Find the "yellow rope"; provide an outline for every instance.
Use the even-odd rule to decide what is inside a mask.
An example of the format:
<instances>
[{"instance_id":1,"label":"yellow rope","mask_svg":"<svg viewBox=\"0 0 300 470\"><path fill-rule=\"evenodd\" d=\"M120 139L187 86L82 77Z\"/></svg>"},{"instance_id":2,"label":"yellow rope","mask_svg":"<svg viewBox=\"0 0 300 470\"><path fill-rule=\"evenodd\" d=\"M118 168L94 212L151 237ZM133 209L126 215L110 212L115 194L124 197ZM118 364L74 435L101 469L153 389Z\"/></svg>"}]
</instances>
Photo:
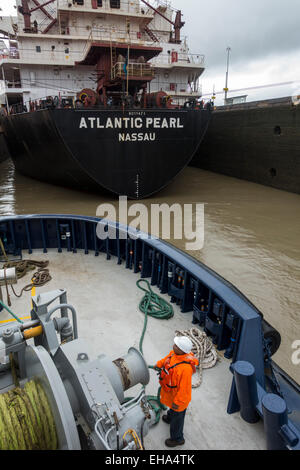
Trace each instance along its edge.
<instances>
[{"instance_id":1,"label":"yellow rope","mask_svg":"<svg viewBox=\"0 0 300 470\"><path fill-rule=\"evenodd\" d=\"M40 383L36 381L31 381L26 383L23 389L18 387L6 393L0 395L0 450L56 450L58 445L55 424L47 397Z\"/></svg>"},{"instance_id":2,"label":"yellow rope","mask_svg":"<svg viewBox=\"0 0 300 470\"><path fill-rule=\"evenodd\" d=\"M122 438L124 440L127 434L131 434L131 435L133 438L137 447L139 446L139 449L137 450L143 450L143 447L141 442L135 430L133 429L128 429L124 434Z\"/></svg>"}]
</instances>

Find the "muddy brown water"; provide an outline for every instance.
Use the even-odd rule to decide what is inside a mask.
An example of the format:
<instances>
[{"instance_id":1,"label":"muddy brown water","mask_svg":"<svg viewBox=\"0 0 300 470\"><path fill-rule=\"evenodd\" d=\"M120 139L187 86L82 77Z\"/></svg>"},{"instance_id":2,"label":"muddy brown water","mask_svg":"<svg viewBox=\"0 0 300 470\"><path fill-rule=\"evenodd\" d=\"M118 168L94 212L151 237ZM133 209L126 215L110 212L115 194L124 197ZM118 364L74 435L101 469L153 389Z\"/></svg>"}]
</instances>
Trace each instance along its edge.
<instances>
[{"instance_id":1,"label":"muddy brown water","mask_svg":"<svg viewBox=\"0 0 300 470\"><path fill-rule=\"evenodd\" d=\"M292 359L293 350L292 345L296 340L300 340L300 196L271 188L190 167L188 167L175 180L171 185L152 197L140 202L145 204L147 208L156 203L204 204L205 220L205 234L204 245L201 250L188 252L193 256L210 267L231 282L247 296L261 311L265 317L281 334L282 344L274 359L296 382L300 384L300 365L293 364ZM42 183L15 173L13 165L9 160L0 165L0 215L40 213L58 213L79 214L95 216L98 205L102 203L112 203L117 209L118 201L114 196L92 194ZM186 240L179 240L172 238L169 241L181 249L185 249ZM133 200L129 205L137 203Z\"/></svg>"}]
</instances>

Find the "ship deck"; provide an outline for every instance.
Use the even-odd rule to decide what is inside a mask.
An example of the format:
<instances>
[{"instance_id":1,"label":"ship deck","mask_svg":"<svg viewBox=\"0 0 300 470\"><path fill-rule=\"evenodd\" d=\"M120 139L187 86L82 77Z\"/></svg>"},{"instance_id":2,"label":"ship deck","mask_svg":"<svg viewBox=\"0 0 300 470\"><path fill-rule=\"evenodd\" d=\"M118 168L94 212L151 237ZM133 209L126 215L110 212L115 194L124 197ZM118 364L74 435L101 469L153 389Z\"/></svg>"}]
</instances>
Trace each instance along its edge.
<instances>
[{"instance_id":1,"label":"ship deck","mask_svg":"<svg viewBox=\"0 0 300 470\"><path fill-rule=\"evenodd\" d=\"M80 251L76 254L51 250L46 255L40 250L35 250L31 256L24 252L24 259L49 260L49 268L52 279L47 285L37 289L37 293L63 288L67 290L68 302L74 306L77 312L79 337L88 341L96 355L104 353L112 359L119 357L132 346L138 348L144 321L144 316L139 310L138 306L143 294L135 285L140 276L118 265L115 257L108 261L102 252L97 258L92 254L86 255ZM193 389L192 400L186 415L184 434L186 443L177 449L188 450L229 449L266 449L262 420L255 424L248 424L241 419L239 413L228 415L226 411L232 377L229 369L230 361L225 359L219 353L219 359L214 368L204 370L202 383L199 388ZM176 330L191 329L192 313L181 313L179 307L173 304L175 315L171 320L148 319L148 325L143 345L144 356L148 364L153 364L171 350ZM166 449L164 442L169 436L168 425L161 421L152 428L144 440L146 450L157 450ZM12 297L12 311L21 317L28 316L30 309L30 292L24 292L21 298ZM156 395L158 386L156 372L150 371L150 382L146 388L147 394ZM31 274L27 274L24 278L20 279L15 287L16 292L20 292L21 288L30 282ZM11 317L3 310L0 315L1 322ZM126 394L131 397L136 390L131 388ZM4 303L7 296L3 288ZM160 293L155 286L153 291ZM168 295L162 295L168 300Z\"/></svg>"}]
</instances>

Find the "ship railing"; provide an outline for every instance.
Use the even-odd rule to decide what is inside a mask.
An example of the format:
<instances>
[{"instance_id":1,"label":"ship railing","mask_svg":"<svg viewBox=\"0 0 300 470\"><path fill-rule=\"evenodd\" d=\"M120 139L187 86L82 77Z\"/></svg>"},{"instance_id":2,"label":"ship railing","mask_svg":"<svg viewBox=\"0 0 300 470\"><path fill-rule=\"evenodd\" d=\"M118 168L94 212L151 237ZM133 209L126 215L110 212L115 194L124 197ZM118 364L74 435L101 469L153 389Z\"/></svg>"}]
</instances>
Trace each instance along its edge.
<instances>
[{"instance_id":1,"label":"ship railing","mask_svg":"<svg viewBox=\"0 0 300 470\"><path fill-rule=\"evenodd\" d=\"M205 55L201 54L188 54L187 61L190 63L198 65L204 65L205 61ZM181 60L183 60L179 58L179 62Z\"/></svg>"},{"instance_id":2,"label":"ship railing","mask_svg":"<svg viewBox=\"0 0 300 470\"><path fill-rule=\"evenodd\" d=\"M201 54L190 54L178 53L178 56L170 54L161 54L155 58L151 59L151 63L157 65L161 64L161 65L165 64L172 65L186 65L205 66L205 55Z\"/></svg>"},{"instance_id":3,"label":"ship railing","mask_svg":"<svg viewBox=\"0 0 300 470\"><path fill-rule=\"evenodd\" d=\"M51 96L49 95L45 96L35 99L24 100L22 99L18 102L10 106L8 110L8 114L12 115L19 114L36 111L46 109L55 109L53 108L62 109L71 109L75 107L76 91L74 91L67 95L61 96L60 94ZM0 83L0 93L1 91L1 81Z\"/></svg>"},{"instance_id":4,"label":"ship railing","mask_svg":"<svg viewBox=\"0 0 300 470\"><path fill-rule=\"evenodd\" d=\"M196 84L189 87L186 83L179 84L175 84L175 88L172 83L168 83L165 88L168 93L173 94L178 96L187 97L191 96L191 97L195 96L202 95L202 87ZM163 90L164 88L162 84Z\"/></svg>"},{"instance_id":5,"label":"ship railing","mask_svg":"<svg viewBox=\"0 0 300 470\"><path fill-rule=\"evenodd\" d=\"M158 76L153 82L153 88L161 89L171 95L177 95L180 97L186 97L190 96L192 97L196 95L202 95L202 86L199 81L196 79L189 82L187 77L184 81L171 82L171 79L167 80L162 80Z\"/></svg>"},{"instance_id":6,"label":"ship railing","mask_svg":"<svg viewBox=\"0 0 300 470\"><path fill-rule=\"evenodd\" d=\"M161 1L163 0L153 0L148 3L152 3L154 7L159 8L157 7L164 6L162 7L167 7L167 8L172 6L171 3L171 1L169 0Z\"/></svg>"},{"instance_id":7,"label":"ship railing","mask_svg":"<svg viewBox=\"0 0 300 470\"><path fill-rule=\"evenodd\" d=\"M74 61L82 61L82 56L81 52L77 51L71 51L67 52L63 50L59 51L55 50L56 51L49 50L42 50L40 55L36 53L31 50L27 50L21 51L21 59L25 61L29 61L30 64L35 64L39 65L43 64L47 65L52 64L55 66L64 64L67 65L74 65Z\"/></svg>"},{"instance_id":8,"label":"ship railing","mask_svg":"<svg viewBox=\"0 0 300 470\"><path fill-rule=\"evenodd\" d=\"M171 9L173 12L176 9L172 8L171 1L169 0L161 1L163 0L148 0L148 3L152 5L155 9L158 9L159 7L163 7ZM147 8L146 5L144 6L148 9L146 10L147 14L148 12L153 14L153 9L151 8Z\"/></svg>"},{"instance_id":9,"label":"ship railing","mask_svg":"<svg viewBox=\"0 0 300 470\"><path fill-rule=\"evenodd\" d=\"M0 60L12 58L11 59L20 59L19 52L16 48L10 48L12 49L2 50L0 53Z\"/></svg>"},{"instance_id":10,"label":"ship railing","mask_svg":"<svg viewBox=\"0 0 300 470\"><path fill-rule=\"evenodd\" d=\"M8 81L10 80L1 80L0 83L0 89L3 93L4 92L8 89L21 88L22 88L22 85L20 80Z\"/></svg>"},{"instance_id":11,"label":"ship railing","mask_svg":"<svg viewBox=\"0 0 300 470\"><path fill-rule=\"evenodd\" d=\"M109 13L122 13L126 14L130 13L135 14L140 14L147 17L153 18L154 14L153 10L144 8L141 4L135 4L130 0L102 0L102 2L96 2L94 8L91 1L87 3L82 0L58 0L57 6L58 10L62 10L67 9L71 11L86 11L97 12L98 14L102 12Z\"/></svg>"},{"instance_id":12,"label":"ship railing","mask_svg":"<svg viewBox=\"0 0 300 470\"><path fill-rule=\"evenodd\" d=\"M122 43L130 45L153 45L152 41L147 41L143 35L140 36L137 32L132 32L128 34L125 30L116 30L112 28L95 28L91 29L82 52L82 57L85 58L92 44L102 41L110 42L113 48L114 43ZM155 43L156 47L161 47L159 43ZM71 36L71 29L70 34Z\"/></svg>"},{"instance_id":13,"label":"ship railing","mask_svg":"<svg viewBox=\"0 0 300 470\"><path fill-rule=\"evenodd\" d=\"M89 35L83 50L82 57L85 58L88 52L88 50L89 50L93 39L92 32L92 30Z\"/></svg>"},{"instance_id":14,"label":"ship railing","mask_svg":"<svg viewBox=\"0 0 300 470\"><path fill-rule=\"evenodd\" d=\"M103 41L103 40L115 42L125 42L129 44L132 43L144 43L153 44L152 40L145 40L143 34L137 31L132 31L129 33L124 29L121 28L121 27L116 30L114 27L102 27L100 28L92 28L87 39L89 41L95 41L99 40ZM154 43L157 44L160 48L160 43ZM71 28L70 33L71 35Z\"/></svg>"},{"instance_id":15,"label":"ship railing","mask_svg":"<svg viewBox=\"0 0 300 470\"><path fill-rule=\"evenodd\" d=\"M126 79L128 73L128 78L132 78L141 77L141 78L148 77L155 77L155 71L154 67L150 64L146 63L130 63L125 66L125 63L121 62L117 62L112 68L111 75L112 80L115 80L117 78L121 78Z\"/></svg>"}]
</instances>

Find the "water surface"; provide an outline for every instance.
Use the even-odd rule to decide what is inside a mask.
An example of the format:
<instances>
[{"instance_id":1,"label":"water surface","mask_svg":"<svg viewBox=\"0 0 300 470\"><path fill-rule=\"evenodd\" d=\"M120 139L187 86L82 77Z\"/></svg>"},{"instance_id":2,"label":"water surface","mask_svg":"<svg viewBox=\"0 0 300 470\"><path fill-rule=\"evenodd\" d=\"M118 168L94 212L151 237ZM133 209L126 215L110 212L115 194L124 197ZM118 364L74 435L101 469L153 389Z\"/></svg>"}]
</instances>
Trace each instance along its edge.
<instances>
[{"instance_id":1,"label":"water surface","mask_svg":"<svg viewBox=\"0 0 300 470\"><path fill-rule=\"evenodd\" d=\"M273 359L300 384L300 367L292 364L292 343L300 337L300 196L271 188L189 167L168 187L151 198L141 201L150 209L151 204L156 203L180 204L205 203L205 241L203 249L189 253L209 266L231 282L247 296L261 311L268 322L278 329L282 337L282 345ZM58 213L79 214L95 216L98 205L104 202L112 202L117 208L118 202L113 196L92 194L42 183L15 173L12 163L8 161L0 164L0 215L40 213ZM185 240L171 240L180 249L185 249Z\"/></svg>"}]
</instances>

